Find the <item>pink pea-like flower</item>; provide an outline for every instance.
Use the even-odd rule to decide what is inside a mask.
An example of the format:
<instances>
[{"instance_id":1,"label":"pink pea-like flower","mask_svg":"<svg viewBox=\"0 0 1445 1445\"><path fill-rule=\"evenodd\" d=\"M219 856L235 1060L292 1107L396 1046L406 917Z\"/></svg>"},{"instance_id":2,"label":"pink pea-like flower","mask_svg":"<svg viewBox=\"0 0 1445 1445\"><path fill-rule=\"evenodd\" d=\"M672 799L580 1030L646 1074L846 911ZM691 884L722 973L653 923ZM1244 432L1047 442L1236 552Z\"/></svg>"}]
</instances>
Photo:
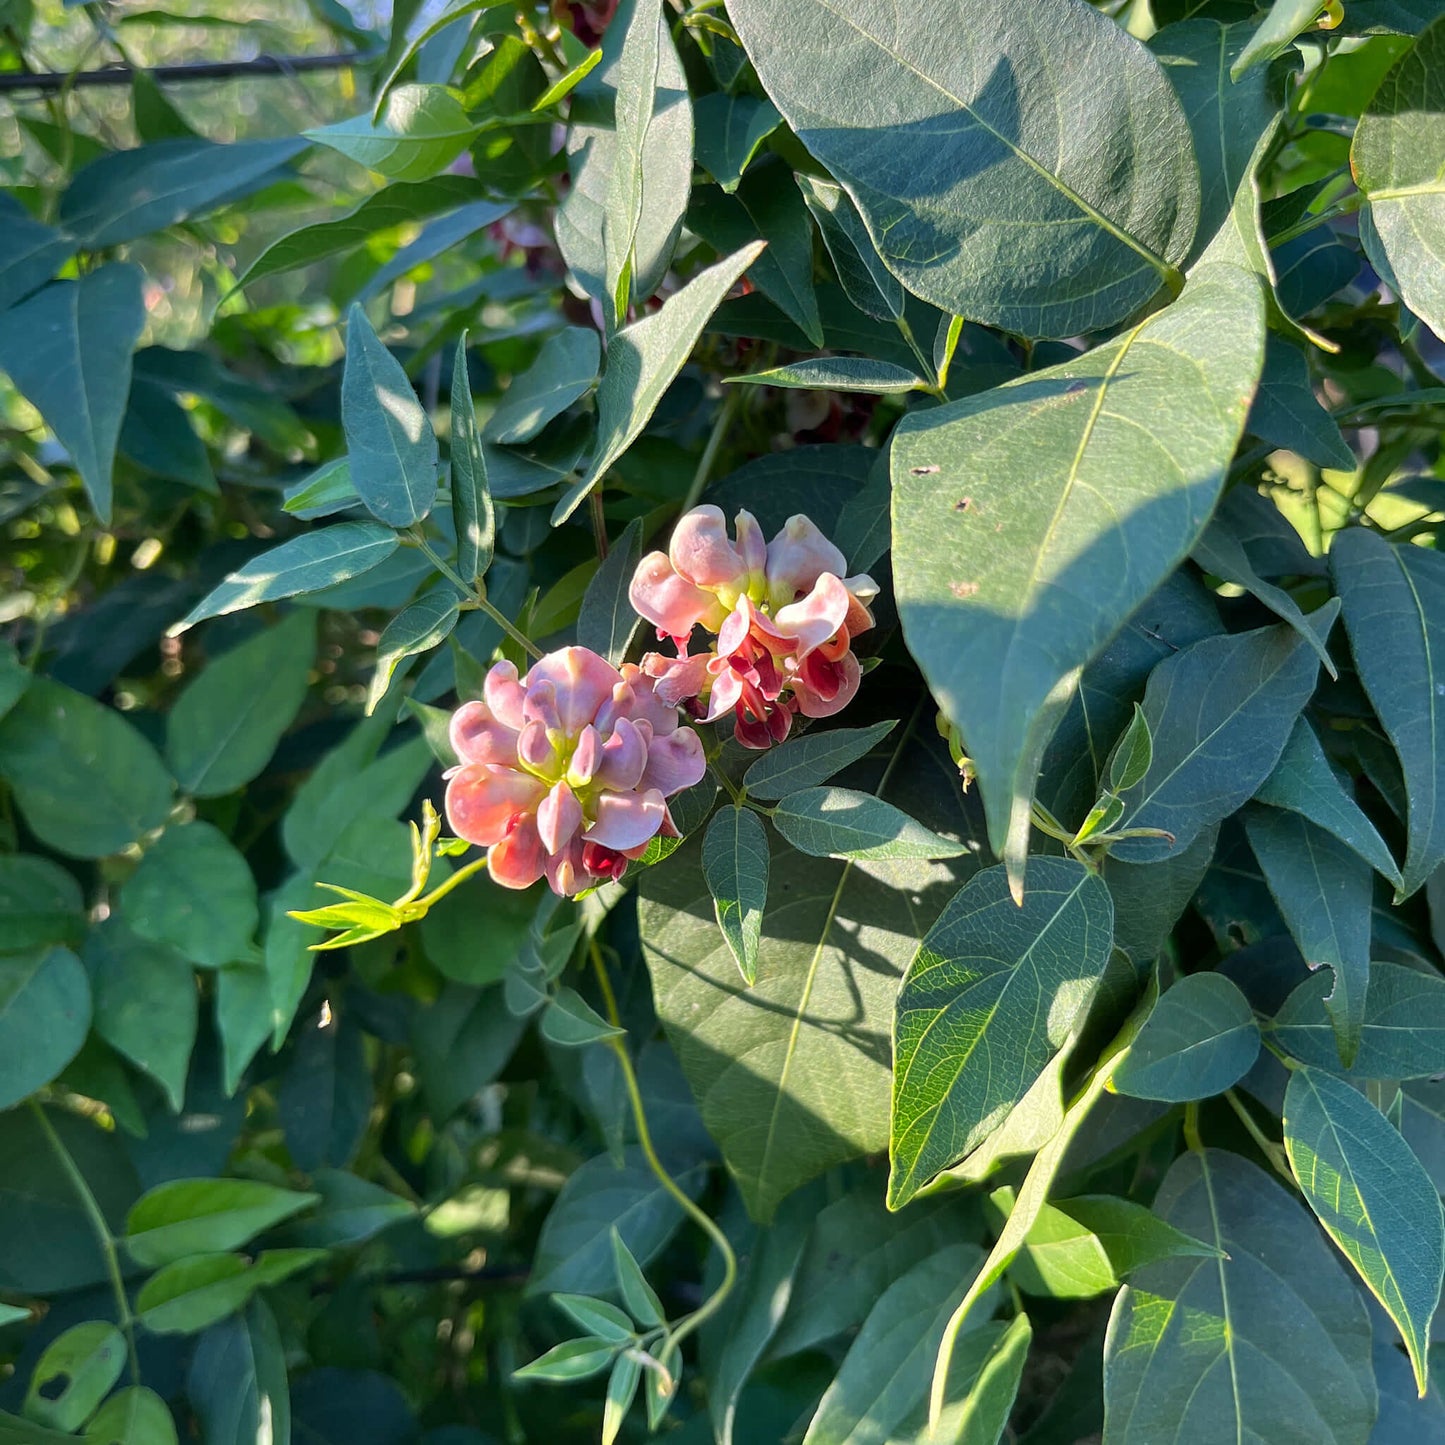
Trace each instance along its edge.
<instances>
[{"instance_id":1,"label":"pink pea-like flower","mask_svg":"<svg viewBox=\"0 0 1445 1445\"><path fill-rule=\"evenodd\" d=\"M495 664L486 675L483 700L464 703L451 718L450 739L461 764L448 775L445 809L454 834L488 850L488 871L497 884L523 889L544 876L554 892L567 897L621 875L657 834L675 835L666 799L702 780L706 766L701 739L658 694L652 680L631 664L617 669L587 648L567 647L541 658L522 679L509 661Z\"/></svg>"},{"instance_id":2,"label":"pink pea-like flower","mask_svg":"<svg viewBox=\"0 0 1445 1445\"><path fill-rule=\"evenodd\" d=\"M845 578L846 559L807 516L794 515L766 545L754 516L741 510L736 519L736 541L729 538L722 510L706 504L689 511L676 525L667 554L656 551L641 560L629 589L633 608L676 645L676 656L653 652L642 659L642 669L655 680L658 696L670 703L685 704L709 721L733 712L735 737L746 746L762 750L787 736L794 713L818 718L836 713L854 697L860 682L860 667L851 650L851 640L874 625L867 603L879 590L867 574ZM716 635L715 649L689 654L688 641L698 626Z\"/></svg>"}]
</instances>

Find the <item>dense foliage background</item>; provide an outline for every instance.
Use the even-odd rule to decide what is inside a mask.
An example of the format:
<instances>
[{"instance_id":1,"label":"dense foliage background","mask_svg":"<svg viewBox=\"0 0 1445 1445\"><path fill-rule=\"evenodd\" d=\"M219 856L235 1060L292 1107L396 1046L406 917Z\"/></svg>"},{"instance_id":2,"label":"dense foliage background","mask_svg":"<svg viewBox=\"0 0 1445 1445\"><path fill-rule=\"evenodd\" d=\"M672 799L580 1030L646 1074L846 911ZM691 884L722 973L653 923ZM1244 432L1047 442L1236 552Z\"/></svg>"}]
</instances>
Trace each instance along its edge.
<instances>
[{"instance_id":1,"label":"dense foliage background","mask_svg":"<svg viewBox=\"0 0 1445 1445\"><path fill-rule=\"evenodd\" d=\"M164 9L117 1L0 0L0 1173L0 1442L442 1445L543 1441L940 1442L1423 1445L1445 1438L1433 1326L1445 1259L1445 561L1445 7L1437 0L622 0L397 5L389 18L326 0ZM710 778L672 804L681 833L577 902L492 884L476 851L438 831L449 714L495 661L579 643L619 663L656 644L627 603L634 566L698 502L752 512L768 537L803 512L881 585L857 700L763 754L706 725ZM261 52L353 59L186 83L159 67Z\"/></svg>"}]
</instances>

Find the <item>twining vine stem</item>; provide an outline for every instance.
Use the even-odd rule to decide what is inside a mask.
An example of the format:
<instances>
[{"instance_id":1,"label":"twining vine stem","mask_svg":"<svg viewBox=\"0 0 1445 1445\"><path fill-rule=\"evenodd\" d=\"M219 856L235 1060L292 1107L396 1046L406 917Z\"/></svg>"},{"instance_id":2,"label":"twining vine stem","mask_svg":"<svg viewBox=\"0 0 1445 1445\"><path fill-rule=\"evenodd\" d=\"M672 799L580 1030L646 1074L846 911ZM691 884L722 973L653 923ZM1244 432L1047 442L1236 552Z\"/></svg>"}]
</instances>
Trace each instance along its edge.
<instances>
[{"instance_id":1,"label":"twining vine stem","mask_svg":"<svg viewBox=\"0 0 1445 1445\"><path fill-rule=\"evenodd\" d=\"M534 660L539 660L543 655L539 648L528 638L487 599L482 588L470 585L436 552L419 532L412 532L409 537L438 571L460 589L470 604L487 615Z\"/></svg>"},{"instance_id":2,"label":"twining vine stem","mask_svg":"<svg viewBox=\"0 0 1445 1445\"><path fill-rule=\"evenodd\" d=\"M134 1329L134 1322L122 1275L115 1241L100 1206L81 1171L37 1100L31 1098L29 1106L49 1144L66 1174L89 1219L102 1252L117 1308L117 1321L126 1343L129 1368L133 1383L139 1385L141 1381Z\"/></svg>"},{"instance_id":3,"label":"twining vine stem","mask_svg":"<svg viewBox=\"0 0 1445 1445\"><path fill-rule=\"evenodd\" d=\"M712 1218L686 1194L661 1163L651 1137L641 1093L624 1036L612 1035L605 1040L617 1058L637 1129L639 1144L650 1168L661 1186L704 1231L719 1250L723 1261L723 1278L716 1290L698 1309L684 1319L666 1340L674 1350L691 1333L699 1328L720 1309L734 1286L737 1276L736 1256L725 1234ZM615 1028L622 1028L620 1013L596 936L588 940L589 954L609 1020Z\"/></svg>"}]
</instances>

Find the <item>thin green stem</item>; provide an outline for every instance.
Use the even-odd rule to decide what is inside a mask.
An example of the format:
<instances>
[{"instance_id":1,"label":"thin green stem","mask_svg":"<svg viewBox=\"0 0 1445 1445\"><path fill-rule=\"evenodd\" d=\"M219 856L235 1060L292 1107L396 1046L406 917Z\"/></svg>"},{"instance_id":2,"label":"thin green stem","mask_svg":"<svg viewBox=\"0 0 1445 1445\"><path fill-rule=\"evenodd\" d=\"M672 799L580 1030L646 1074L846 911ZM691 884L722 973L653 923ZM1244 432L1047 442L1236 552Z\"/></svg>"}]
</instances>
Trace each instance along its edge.
<instances>
[{"instance_id":1,"label":"thin green stem","mask_svg":"<svg viewBox=\"0 0 1445 1445\"><path fill-rule=\"evenodd\" d=\"M485 868L488 859L484 856L466 865L448 877L449 878L431 892L415 900L408 906L428 909L456 887Z\"/></svg>"},{"instance_id":2,"label":"thin green stem","mask_svg":"<svg viewBox=\"0 0 1445 1445\"><path fill-rule=\"evenodd\" d=\"M1295 1183L1293 1175L1282 1147L1266 1137L1234 1089L1225 1091L1225 1097L1264 1156L1285 1181L1293 1187Z\"/></svg>"},{"instance_id":3,"label":"thin green stem","mask_svg":"<svg viewBox=\"0 0 1445 1445\"><path fill-rule=\"evenodd\" d=\"M134 1321L125 1288L115 1241L99 1204L73 1158L38 1102L32 1099L29 1104L40 1128L70 1181L90 1221L104 1258L117 1309L118 1324L126 1342L128 1362L133 1383L139 1385L141 1381L135 1338Z\"/></svg>"},{"instance_id":4,"label":"thin green stem","mask_svg":"<svg viewBox=\"0 0 1445 1445\"><path fill-rule=\"evenodd\" d=\"M704 449L681 510L685 513L697 505L725 436L733 421L744 394L740 387L726 388L726 395Z\"/></svg>"},{"instance_id":5,"label":"thin green stem","mask_svg":"<svg viewBox=\"0 0 1445 1445\"><path fill-rule=\"evenodd\" d=\"M1278 246L1333 220L1353 213L1359 209L1364 199L1362 193L1355 191L1341 201L1314 215L1308 215L1270 239L1271 246Z\"/></svg>"},{"instance_id":6,"label":"thin green stem","mask_svg":"<svg viewBox=\"0 0 1445 1445\"><path fill-rule=\"evenodd\" d=\"M465 582L450 564L436 552L419 532L412 532L411 538L436 569L456 586L466 598L498 624L506 634L534 659L539 659L544 655L530 640L486 598L484 591Z\"/></svg>"},{"instance_id":7,"label":"thin green stem","mask_svg":"<svg viewBox=\"0 0 1445 1445\"><path fill-rule=\"evenodd\" d=\"M1202 1155L1204 1147L1199 1131L1199 1101L1191 1101L1185 1105L1183 1124L1183 1131L1186 1144L1190 1151Z\"/></svg>"},{"instance_id":8,"label":"thin green stem","mask_svg":"<svg viewBox=\"0 0 1445 1445\"><path fill-rule=\"evenodd\" d=\"M606 1041L617 1058L638 1134L638 1141L648 1165L663 1188L709 1237L722 1256L724 1273L718 1288L697 1310L683 1319L671 1334L669 1344L675 1349L719 1310L734 1286L737 1276L736 1256L726 1236L713 1219L687 1195L663 1166L654 1147L639 1086L624 1036L612 1035ZM588 943L590 957L609 1020L617 1029L622 1027L619 1009L595 935Z\"/></svg>"}]
</instances>

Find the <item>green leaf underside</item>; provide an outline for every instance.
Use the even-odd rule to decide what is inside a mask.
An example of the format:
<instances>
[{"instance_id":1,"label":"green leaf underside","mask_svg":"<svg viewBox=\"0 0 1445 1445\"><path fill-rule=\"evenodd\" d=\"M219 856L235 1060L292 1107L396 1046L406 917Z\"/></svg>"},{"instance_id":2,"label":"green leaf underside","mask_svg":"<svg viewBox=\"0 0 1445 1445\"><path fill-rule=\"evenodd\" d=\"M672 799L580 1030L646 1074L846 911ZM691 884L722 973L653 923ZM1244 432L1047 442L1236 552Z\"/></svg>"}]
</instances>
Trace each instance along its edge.
<instances>
[{"instance_id":1,"label":"green leaf underside","mask_svg":"<svg viewBox=\"0 0 1445 1445\"><path fill-rule=\"evenodd\" d=\"M881 722L865 729L836 729L793 739L771 749L750 766L743 778L749 796L765 800L777 800L820 785L848 765L865 756L897 726L895 722Z\"/></svg>"},{"instance_id":2,"label":"green leaf underside","mask_svg":"<svg viewBox=\"0 0 1445 1445\"><path fill-rule=\"evenodd\" d=\"M852 357L823 357L788 364L768 370L727 378L730 383L763 384L789 389L813 389L868 393L883 395L903 393L922 388L924 382L915 372L892 363Z\"/></svg>"},{"instance_id":3,"label":"green leaf underside","mask_svg":"<svg viewBox=\"0 0 1445 1445\"><path fill-rule=\"evenodd\" d=\"M933 859L957 856L966 851L966 845L933 833L887 802L868 794L835 787L818 787L787 795L776 807L772 822L785 839L801 852L811 856L862 859L916 858Z\"/></svg>"},{"instance_id":4,"label":"green leaf underside","mask_svg":"<svg viewBox=\"0 0 1445 1445\"><path fill-rule=\"evenodd\" d=\"M1022 906L1014 904L1003 867L988 868L963 887L924 938L904 980L897 1001L889 1205L899 1209L925 1182L979 1145L1029 1089L1088 1004L1110 955L1113 907L1102 881L1074 859L1036 858Z\"/></svg>"},{"instance_id":5,"label":"green leaf underside","mask_svg":"<svg viewBox=\"0 0 1445 1445\"><path fill-rule=\"evenodd\" d=\"M90 983L79 960L68 948L56 946L0 957L0 1109L10 1109L56 1077L82 1047L91 1021Z\"/></svg>"},{"instance_id":6,"label":"green leaf underside","mask_svg":"<svg viewBox=\"0 0 1445 1445\"><path fill-rule=\"evenodd\" d=\"M375 124L365 115L305 132L308 138L326 145L394 181L423 181L433 176L454 161L478 131L459 102L443 85L410 85L397 88L389 94L383 116Z\"/></svg>"},{"instance_id":7,"label":"green leaf underside","mask_svg":"<svg viewBox=\"0 0 1445 1445\"><path fill-rule=\"evenodd\" d=\"M1065 336L1119 322L1156 292L1189 252L1198 216L1199 180L1185 119L1172 88L1153 58L1109 19L1081 6L1022 7L1000 0L974 5L964 26L954 0L925 0L910 7L906 26L896 8L879 0L845 6L827 0L736 0L729 12L767 92L802 141L851 193L885 262L911 290L944 310L1032 336ZM1041 88L1053 103L1019 105L1019 86L1026 75L1031 101ZM1067 144L1080 127L1098 140L1085 152ZM1068 68L1049 64L1050 55L1069 54Z\"/></svg>"},{"instance_id":8,"label":"green leaf underside","mask_svg":"<svg viewBox=\"0 0 1445 1445\"><path fill-rule=\"evenodd\" d=\"M1204 267L1178 302L1087 357L901 422L892 445L894 568L898 608L907 641L945 712L958 726L977 769L995 851L1021 858L1034 775L1045 745L1084 667L1193 546L1211 511L1240 432L1263 352L1263 324L1257 283L1233 267ZM1186 431L1197 442L1187 458L1177 455L1174 438Z\"/></svg>"},{"instance_id":9,"label":"green leaf underside","mask_svg":"<svg viewBox=\"0 0 1445 1445\"><path fill-rule=\"evenodd\" d=\"M1259 1168L1236 1155L1213 1149L1183 1155L1172 1166L1154 1201L1155 1212L1167 1222L1223 1252L1219 1258L1177 1258L1140 1270L1116 1298L1106 1339L1104 1366L1105 1438L1120 1445L1156 1445L1163 1439L1183 1445L1215 1445L1222 1438L1282 1445L1365 1445L1374 1423L1376 1396L1370 1351L1372 1333L1363 1300L1301 1204Z\"/></svg>"},{"instance_id":10,"label":"green leaf underside","mask_svg":"<svg viewBox=\"0 0 1445 1445\"><path fill-rule=\"evenodd\" d=\"M1293 1173L1321 1223L1401 1331L1422 1396L1425 1389L1430 1326L1445 1274L1445 1218L1435 1186L1398 1132L1370 1102L1348 1084L1328 1074L1305 1067L1291 1072L1284 1105L1284 1140Z\"/></svg>"},{"instance_id":11,"label":"green leaf underside","mask_svg":"<svg viewBox=\"0 0 1445 1445\"><path fill-rule=\"evenodd\" d=\"M747 984L754 980L768 887L769 857L766 829L757 814L741 807L721 808L709 825L703 842L702 867L714 900L719 927Z\"/></svg>"},{"instance_id":12,"label":"green leaf underside","mask_svg":"<svg viewBox=\"0 0 1445 1445\"><path fill-rule=\"evenodd\" d=\"M319 1195L295 1192L255 1181L230 1179L179 1180L157 1186L134 1204L127 1217L125 1248L138 1263L157 1267L193 1254L229 1250L243 1245L256 1234L317 1202Z\"/></svg>"},{"instance_id":13,"label":"green leaf underside","mask_svg":"<svg viewBox=\"0 0 1445 1445\"><path fill-rule=\"evenodd\" d=\"M1259 1052L1260 1034L1248 1002L1235 984L1218 973L1200 973L1183 978L1164 993L1133 1044L1125 1061L1114 1071L1113 1082L1118 1092L1136 1097L1178 1102L1210 1097L1234 1085L1252 1066Z\"/></svg>"}]
</instances>

